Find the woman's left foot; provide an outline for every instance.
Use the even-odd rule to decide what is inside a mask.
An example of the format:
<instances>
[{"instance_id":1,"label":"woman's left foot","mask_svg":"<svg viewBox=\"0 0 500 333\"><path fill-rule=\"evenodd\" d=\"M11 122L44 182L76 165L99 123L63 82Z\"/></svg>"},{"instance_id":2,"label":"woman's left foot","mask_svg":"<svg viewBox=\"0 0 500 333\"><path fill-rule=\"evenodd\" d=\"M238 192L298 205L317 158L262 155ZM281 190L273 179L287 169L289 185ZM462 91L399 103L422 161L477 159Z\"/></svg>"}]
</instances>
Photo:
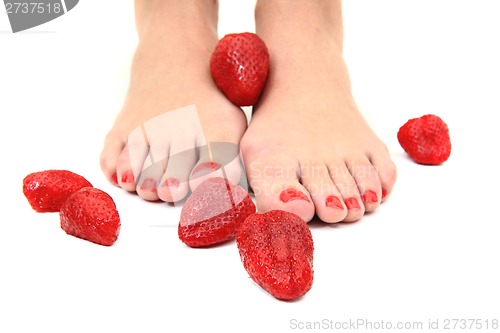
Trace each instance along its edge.
<instances>
[{"instance_id":1,"label":"woman's left foot","mask_svg":"<svg viewBox=\"0 0 500 333\"><path fill-rule=\"evenodd\" d=\"M375 135L358 110L351 92L349 75L342 55L342 41L340 1L323 2L297 0L292 5L278 0L258 4L256 10L257 32L267 44L271 59L270 75L265 90L255 111L250 125L241 142L241 146L249 182L256 196L258 210L262 212L278 209L294 212L308 222L316 214L325 222L350 222L360 219L365 213L374 211L391 191L396 179L396 168L384 143Z\"/></svg>"}]
</instances>

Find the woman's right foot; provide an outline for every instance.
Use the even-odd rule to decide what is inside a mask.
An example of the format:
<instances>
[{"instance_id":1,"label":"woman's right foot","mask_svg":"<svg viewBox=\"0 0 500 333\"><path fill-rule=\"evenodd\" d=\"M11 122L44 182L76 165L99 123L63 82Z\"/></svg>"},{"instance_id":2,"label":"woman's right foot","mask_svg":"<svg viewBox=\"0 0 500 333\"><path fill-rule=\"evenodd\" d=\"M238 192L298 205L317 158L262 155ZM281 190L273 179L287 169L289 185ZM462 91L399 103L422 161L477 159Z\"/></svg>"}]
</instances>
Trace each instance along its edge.
<instances>
[{"instance_id":1,"label":"woman's right foot","mask_svg":"<svg viewBox=\"0 0 500 333\"><path fill-rule=\"evenodd\" d=\"M171 202L182 200L191 188L196 187L205 177L217 175L225 176L233 182L238 183L241 172L238 158L224 168L224 174L217 168L228 163L226 155L226 162L218 161L219 153L238 155L238 145L247 125L245 114L225 98L213 82L209 69L209 58L217 42L217 3L213 1L195 0L184 1L172 0L153 1L136 0L136 9L139 44L133 60L129 90L123 107L106 138L101 156L101 168L110 181L128 191L137 193L145 200L160 200ZM214 150L222 145L214 142L223 142L220 152ZM210 141L212 149L203 149Z\"/></svg>"}]
</instances>

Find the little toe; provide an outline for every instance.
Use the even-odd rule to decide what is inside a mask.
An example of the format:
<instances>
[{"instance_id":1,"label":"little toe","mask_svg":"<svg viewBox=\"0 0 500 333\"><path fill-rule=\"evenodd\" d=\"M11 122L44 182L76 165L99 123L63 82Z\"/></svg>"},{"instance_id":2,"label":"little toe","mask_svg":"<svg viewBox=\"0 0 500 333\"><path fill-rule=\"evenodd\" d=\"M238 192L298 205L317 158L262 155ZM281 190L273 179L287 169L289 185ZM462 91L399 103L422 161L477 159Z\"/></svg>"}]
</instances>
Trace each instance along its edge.
<instances>
[{"instance_id":1,"label":"little toe","mask_svg":"<svg viewBox=\"0 0 500 333\"><path fill-rule=\"evenodd\" d=\"M351 174L345 163L337 163L328 165L329 174L333 182L340 193L344 202L344 204L347 209L347 214L343 221L344 222L353 222L358 220L365 214L365 207L363 203L355 180ZM334 201L336 200L332 199L330 200Z\"/></svg>"},{"instance_id":2,"label":"little toe","mask_svg":"<svg viewBox=\"0 0 500 333\"><path fill-rule=\"evenodd\" d=\"M114 185L118 185L117 166L118 159L125 146L123 141L116 137L116 134L110 133L107 137L105 141L103 150L100 157L100 165L103 172L107 179Z\"/></svg>"},{"instance_id":3,"label":"little toe","mask_svg":"<svg viewBox=\"0 0 500 333\"><path fill-rule=\"evenodd\" d=\"M149 143L144 135L144 132L142 126L136 128L129 134L126 147L120 155L118 162L117 175L118 180L121 187L130 192L135 192L140 187L151 189L153 186L153 181L147 180L145 184L146 177L141 178L143 170L150 166L153 162L150 157Z\"/></svg>"},{"instance_id":4,"label":"little toe","mask_svg":"<svg viewBox=\"0 0 500 333\"><path fill-rule=\"evenodd\" d=\"M390 157L388 151L383 151L385 152L372 156L371 161L375 168L376 168L381 185L381 200L384 201L392 191L397 178L397 171L396 167L394 163Z\"/></svg>"},{"instance_id":5,"label":"little toe","mask_svg":"<svg viewBox=\"0 0 500 333\"><path fill-rule=\"evenodd\" d=\"M116 173L117 173L117 180L120 187L129 192L135 192L137 184L136 183L136 178L134 175L130 161L129 149L126 145L118 158Z\"/></svg>"},{"instance_id":6,"label":"little toe","mask_svg":"<svg viewBox=\"0 0 500 333\"><path fill-rule=\"evenodd\" d=\"M118 158L117 169L117 179L120 187L130 192L136 192L137 183L149 152L149 148L148 144L145 140L140 127L134 130L129 134L126 145Z\"/></svg>"}]
</instances>

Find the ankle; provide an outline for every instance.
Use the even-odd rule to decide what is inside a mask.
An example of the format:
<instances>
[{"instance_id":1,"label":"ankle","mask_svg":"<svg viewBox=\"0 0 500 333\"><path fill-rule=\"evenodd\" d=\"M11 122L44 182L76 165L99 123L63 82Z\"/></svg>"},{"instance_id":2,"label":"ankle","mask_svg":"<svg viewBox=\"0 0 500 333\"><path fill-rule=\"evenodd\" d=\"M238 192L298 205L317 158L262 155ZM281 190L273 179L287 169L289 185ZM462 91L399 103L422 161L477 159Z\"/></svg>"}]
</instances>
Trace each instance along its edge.
<instances>
[{"instance_id":1,"label":"ankle","mask_svg":"<svg viewBox=\"0 0 500 333\"><path fill-rule=\"evenodd\" d=\"M135 4L137 29L140 38L147 34L156 33L166 33L174 31L182 31L194 35L217 35L218 13L218 0L137 0Z\"/></svg>"},{"instance_id":2,"label":"ankle","mask_svg":"<svg viewBox=\"0 0 500 333\"><path fill-rule=\"evenodd\" d=\"M277 38L281 38L285 37L294 38L298 37L292 31L302 31L304 37L309 31L309 38L323 38L324 33L330 36L337 46L342 50L343 36L343 24L340 0L258 0L255 9L255 17L257 33L269 38L273 35ZM275 36L281 32L282 36ZM303 42L312 42L310 39Z\"/></svg>"}]
</instances>

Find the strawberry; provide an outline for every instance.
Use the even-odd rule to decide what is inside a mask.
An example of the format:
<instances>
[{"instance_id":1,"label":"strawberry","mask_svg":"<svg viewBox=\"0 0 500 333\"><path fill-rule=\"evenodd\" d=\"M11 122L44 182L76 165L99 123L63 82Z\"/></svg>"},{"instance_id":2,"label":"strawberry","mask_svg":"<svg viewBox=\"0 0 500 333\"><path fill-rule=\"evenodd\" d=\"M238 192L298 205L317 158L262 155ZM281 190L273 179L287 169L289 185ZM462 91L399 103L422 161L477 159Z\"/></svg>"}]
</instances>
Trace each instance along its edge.
<instances>
[{"instance_id":1,"label":"strawberry","mask_svg":"<svg viewBox=\"0 0 500 333\"><path fill-rule=\"evenodd\" d=\"M451 151L451 145L448 126L442 119L435 115L429 114L419 118L411 119L404 124L399 130L397 135L398 140L402 147L414 161L420 164L433 165L437 165L443 163L449 158Z\"/></svg>"},{"instance_id":2,"label":"strawberry","mask_svg":"<svg viewBox=\"0 0 500 333\"><path fill-rule=\"evenodd\" d=\"M61 206L71 194L84 187L92 187L91 183L81 176L72 172L65 170L49 170L32 173L25 177L23 181L23 192L34 210L40 212L58 212Z\"/></svg>"},{"instance_id":3,"label":"strawberry","mask_svg":"<svg viewBox=\"0 0 500 333\"><path fill-rule=\"evenodd\" d=\"M61 227L67 234L93 242L101 245L110 246L115 242L118 236L120 228L120 218L113 200L108 194L96 188L87 187L81 189L70 196L62 206L60 210L60 217Z\"/></svg>"},{"instance_id":4,"label":"strawberry","mask_svg":"<svg viewBox=\"0 0 500 333\"><path fill-rule=\"evenodd\" d=\"M223 37L216 46L210 60L210 68L213 79L218 87L232 103L238 106L250 106L255 104L260 96L265 84L267 78L269 67L269 56L267 48L262 39L255 34L246 32L248 33L229 34Z\"/></svg>"},{"instance_id":5,"label":"strawberry","mask_svg":"<svg viewBox=\"0 0 500 333\"><path fill-rule=\"evenodd\" d=\"M232 185L224 178L217 177L206 180L196 188L186 202L182 209L178 231L179 238L190 247L204 247L224 242L235 237L238 229L248 215L255 213L256 208L248 193L240 185Z\"/></svg>"},{"instance_id":6,"label":"strawberry","mask_svg":"<svg viewBox=\"0 0 500 333\"><path fill-rule=\"evenodd\" d=\"M311 289L313 281L313 255L314 249L312 236L307 223L295 214L278 210L274 210L261 214L257 213L248 217L238 231L237 244L243 265L253 280L277 299L292 300L301 297Z\"/></svg>"}]
</instances>

